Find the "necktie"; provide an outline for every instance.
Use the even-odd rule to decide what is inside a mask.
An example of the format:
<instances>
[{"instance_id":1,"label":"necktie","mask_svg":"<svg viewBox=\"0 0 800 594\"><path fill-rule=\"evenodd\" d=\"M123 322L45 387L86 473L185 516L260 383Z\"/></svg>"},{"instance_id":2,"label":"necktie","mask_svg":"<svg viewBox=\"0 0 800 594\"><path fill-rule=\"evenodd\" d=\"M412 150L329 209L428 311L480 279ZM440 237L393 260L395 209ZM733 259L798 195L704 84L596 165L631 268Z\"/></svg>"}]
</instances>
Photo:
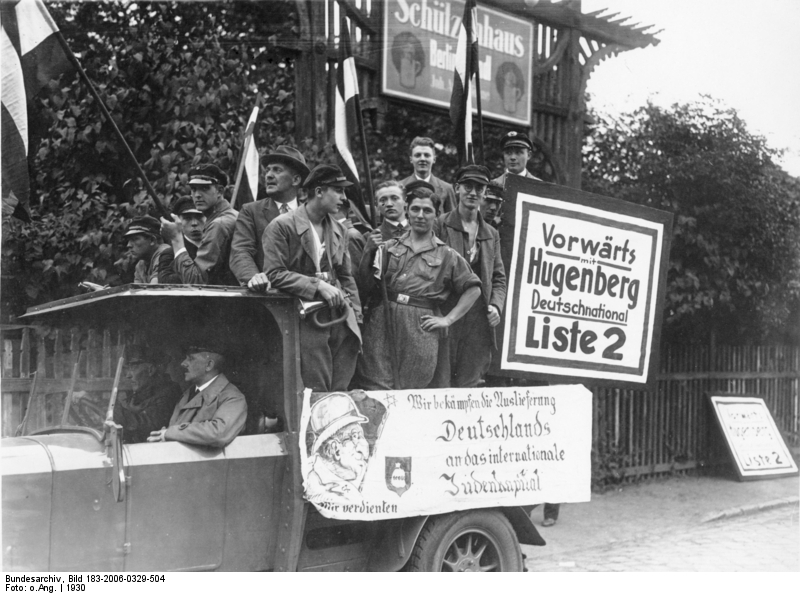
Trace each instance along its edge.
<instances>
[{"instance_id":1,"label":"necktie","mask_svg":"<svg viewBox=\"0 0 800 594\"><path fill-rule=\"evenodd\" d=\"M287 204L283 203L280 207L280 214L284 214L289 212L289 208L288 208Z\"/></svg>"},{"instance_id":2,"label":"necktie","mask_svg":"<svg viewBox=\"0 0 800 594\"><path fill-rule=\"evenodd\" d=\"M197 395L198 391L198 390L197 386L192 386L190 389L190 394L189 401L190 401Z\"/></svg>"}]
</instances>

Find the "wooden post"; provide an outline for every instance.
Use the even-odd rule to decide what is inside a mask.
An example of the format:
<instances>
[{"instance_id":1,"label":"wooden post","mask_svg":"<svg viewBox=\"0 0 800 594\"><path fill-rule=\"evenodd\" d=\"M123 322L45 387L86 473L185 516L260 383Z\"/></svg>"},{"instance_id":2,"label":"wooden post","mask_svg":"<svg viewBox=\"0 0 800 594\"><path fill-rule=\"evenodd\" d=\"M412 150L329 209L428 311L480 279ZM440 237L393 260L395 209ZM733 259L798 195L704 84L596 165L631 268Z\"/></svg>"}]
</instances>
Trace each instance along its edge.
<instances>
[{"instance_id":1,"label":"wooden post","mask_svg":"<svg viewBox=\"0 0 800 594\"><path fill-rule=\"evenodd\" d=\"M296 95L295 106L296 140L300 141L305 138L311 137L321 144L325 144L327 137L327 98L326 94L328 75L326 69L328 44L325 35L325 3L312 0L296 0L300 26L300 52L295 65L295 83Z\"/></svg>"}]
</instances>

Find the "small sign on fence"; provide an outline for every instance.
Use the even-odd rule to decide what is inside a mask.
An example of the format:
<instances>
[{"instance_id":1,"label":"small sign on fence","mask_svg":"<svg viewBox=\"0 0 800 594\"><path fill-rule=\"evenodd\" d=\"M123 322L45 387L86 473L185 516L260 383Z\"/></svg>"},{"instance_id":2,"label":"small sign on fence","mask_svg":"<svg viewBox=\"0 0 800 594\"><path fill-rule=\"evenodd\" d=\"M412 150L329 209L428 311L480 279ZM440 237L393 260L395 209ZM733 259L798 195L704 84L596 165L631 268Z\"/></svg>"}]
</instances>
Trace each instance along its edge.
<instances>
[{"instance_id":1,"label":"small sign on fence","mask_svg":"<svg viewBox=\"0 0 800 594\"><path fill-rule=\"evenodd\" d=\"M711 395L710 398L715 417L723 435L740 480L750 480L772 478L798 473L798 468L763 399L759 397Z\"/></svg>"}]
</instances>

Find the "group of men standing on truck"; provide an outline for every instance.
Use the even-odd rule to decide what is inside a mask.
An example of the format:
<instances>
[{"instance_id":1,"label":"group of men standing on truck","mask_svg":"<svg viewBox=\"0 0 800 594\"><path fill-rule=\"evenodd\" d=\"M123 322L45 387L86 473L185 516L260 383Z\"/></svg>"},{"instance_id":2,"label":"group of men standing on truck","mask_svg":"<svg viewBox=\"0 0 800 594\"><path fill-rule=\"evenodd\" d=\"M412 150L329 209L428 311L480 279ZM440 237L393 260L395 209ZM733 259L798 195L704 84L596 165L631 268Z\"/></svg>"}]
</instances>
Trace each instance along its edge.
<instances>
[{"instance_id":1,"label":"group of men standing on truck","mask_svg":"<svg viewBox=\"0 0 800 594\"><path fill-rule=\"evenodd\" d=\"M306 317L300 323L301 375L305 386L318 393L355 389L403 389L477 386L489 368L506 295L506 272L500 256L499 221L503 205L503 183L508 174L531 176L526 167L534 146L525 133L510 131L501 140L506 170L494 180L486 167L471 164L458 170L452 185L432 174L437 151L431 138L417 137L410 143L410 161L415 171L408 178L378 183L375 196L381 224L373 230L347 217L346 188L352 185L337 166L321 164L311 170L299 150L281 145L261 159L267 198L242 205L238 213L224 196L228 178L216 164L201 164L188 172L191 197L181 197L173 207L172 219L145 216L132 220L125 235L136 264L135 281L139 283L243 286L255 292L275 288L308 302L324 302L327 306L316 318ZM223 355L207 347L204 361L210 369L195 374L200 379L211 379L211 372L219 372ZM175 439L176 430L168 428L151 436L151 440ZM191 376L195 357L189 352L183 368ZM342 323L326 324L334 318L343 318Z\"/></svg>"},{"instance_id":2,"label":"group of men standing on truck","mask_svg":"<svg viewBox=\"0 0 800 594\"><path fill-rule=\"evenodd\" d=\"M136 263L135 282L142 283L244 286L253 291L278 289L306 301L324 301L330 308L315 320L343 316L345 322L322 327L309 317L300 322L301 373L305 387L322 392L360 388L476 387L489 367L496 344L494 328L499 324L506 297L506 273L500 256L499 227L504 179L510 174L532 177L526 166L534 146L525 133L513 131L501 138L505 170L493 180L487 168L473 164L459 169L452 185L432 174L437 151L432 139L418 136L411 142L409 159L414 169L408 178L378 183L375 196L381 224L374 230L341 214L350 208L344 190L351 185L337 166L322 164L310 170L302 153L290 146L280 146L261 159L267 198L242 205L238 213L224 196L229 178L214 164L199 165L189 172L191 199L183 197L174 205L172 220L145 216L132 220L125 235ZM409 208L414 200L428 201L435 212L426 240L424 215L417 230L410 220ZM432 372L413 374L405 369L426 364L414 359L415 354L437 362ZM424 333L437 334L436 346L427 349ZM459 298L466 292L469 303L459 306ZM420 321L427 314L431 322Z\"/></svg>"}]
</instances>

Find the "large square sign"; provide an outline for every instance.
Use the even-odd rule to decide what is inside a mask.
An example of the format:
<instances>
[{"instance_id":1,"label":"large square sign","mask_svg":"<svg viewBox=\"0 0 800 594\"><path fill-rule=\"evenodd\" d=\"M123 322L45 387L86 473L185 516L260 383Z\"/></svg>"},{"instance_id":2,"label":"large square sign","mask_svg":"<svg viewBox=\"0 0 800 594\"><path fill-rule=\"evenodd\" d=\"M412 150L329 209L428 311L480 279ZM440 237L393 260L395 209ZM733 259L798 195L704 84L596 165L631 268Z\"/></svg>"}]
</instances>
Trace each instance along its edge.
<instances>
[{"instance_id":1,"label":"large square sign","mask_svg":"<svg viewBox=\"0 0 800 594\"><path fill-rule=\"evenodd\" d=\"M508 176L505 197L515 205L513 246L500 369L597 380L616 383L647 384L657 370L653 369L659 334L672 218L671 214L617 200L515 176Z\"/></svg>"},{"instance_id":2,"label":"large square sign","mask_svg":"<svg viewBox=\"0 0 800 594\"><path fill-rule=\"evenodd\" d=\"M458 32L463 15L465 2L458 0L385 0L384 11L382 65L382 92L388 95L442 107L449 107L452 91ZM527 127L531 120L531 98L533 63L533 23L504 12L478 5L475 32L479 46L481 108L483 115ZM473 92L473 112L477 111L476 96Z\"/></svg>"}]
</instances>

